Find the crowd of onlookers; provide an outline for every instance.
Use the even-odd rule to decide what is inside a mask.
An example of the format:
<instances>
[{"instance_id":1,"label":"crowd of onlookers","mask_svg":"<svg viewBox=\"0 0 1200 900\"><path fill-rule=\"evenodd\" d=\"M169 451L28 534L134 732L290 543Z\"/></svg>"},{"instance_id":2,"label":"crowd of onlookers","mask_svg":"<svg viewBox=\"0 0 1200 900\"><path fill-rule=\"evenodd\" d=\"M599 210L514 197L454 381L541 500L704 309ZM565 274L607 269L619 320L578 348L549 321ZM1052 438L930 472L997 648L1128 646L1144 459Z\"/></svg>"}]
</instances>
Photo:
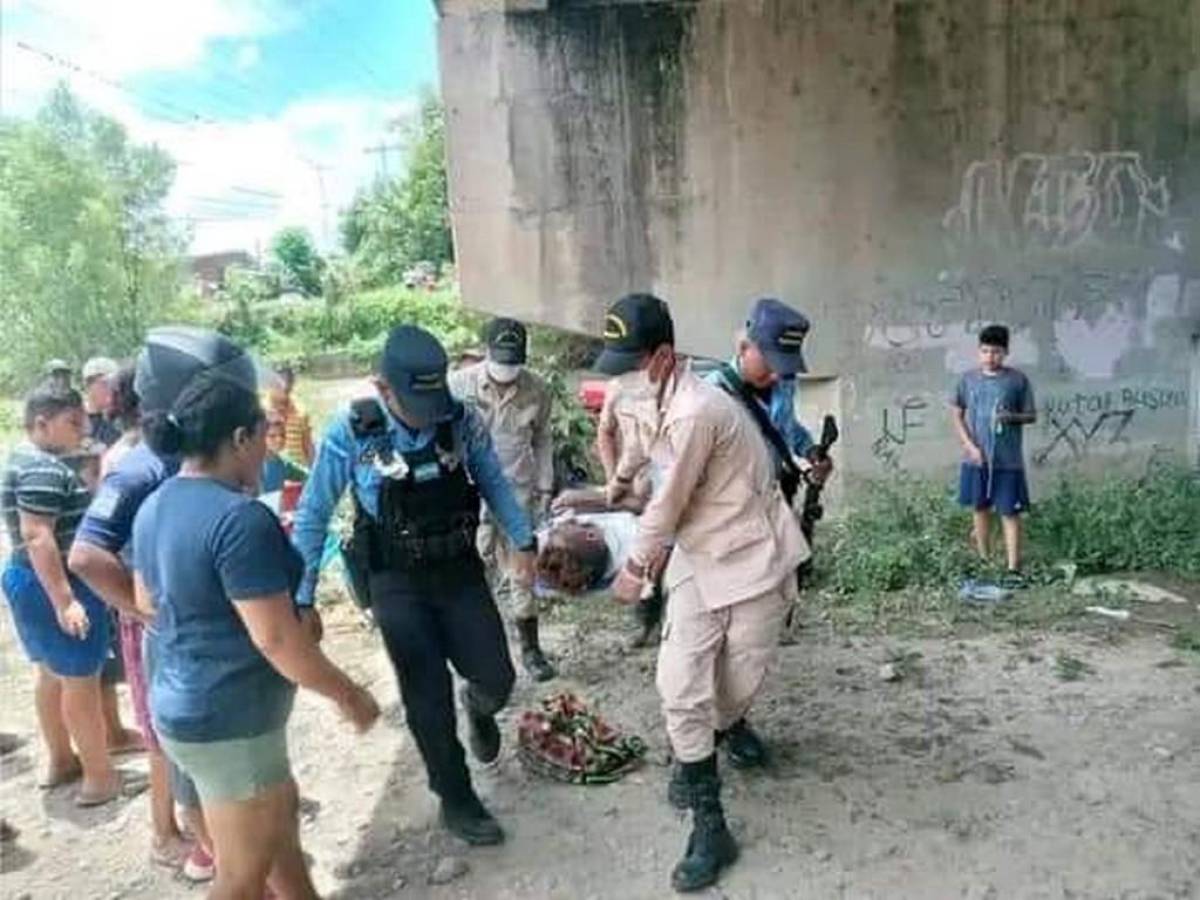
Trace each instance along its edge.
<instances>
[{"instance_id":1,"label":"crowd of onlookers","mask_svg":"<svg viewBox=\"0 0 1200 900\"><path fill-rule=\"evenodd\" d=\"M6 556L1 582L19 641L36 669L35 707L46 763L37 786L46 790L77 784L73 802L82 807L98 806L148 789L154 838L150 856L155 863L180 868L186 878L200 883L214 878L214 846L195 783L165 755L150 709L144 628L151 615L136 603L130 538L136 509L125 509L179 467L162 468L164 455L147 448L138 378L159 407L150 418L162 424L174 406L169 395L203 380L213 361L195 358L156 379L145 350L138 365L96 356L77 369L62 360L50 360L23 403L24 436L7 453L0 493ZM262 445L246 478L246 493L268 499L275 510L288 482L304 482L313 454L312 425L293 397L294 373L287 367L262 380L256 366L253 391L248 384L239 399ZM114 758L140 752L148 755L148 779L115 767ZM206 448L229 414L220 408L198 427ZM125 684L139 728L129 728L121 719L118 687ZM7 733L0 742L0 753L12 753L25 739ZM18 831L6 820L0 820L0 841L15 841ZM219 338L214 346L241 353ZM260 397L257 387L265 379L270 385Z\"/></svg>"}]
</instances>

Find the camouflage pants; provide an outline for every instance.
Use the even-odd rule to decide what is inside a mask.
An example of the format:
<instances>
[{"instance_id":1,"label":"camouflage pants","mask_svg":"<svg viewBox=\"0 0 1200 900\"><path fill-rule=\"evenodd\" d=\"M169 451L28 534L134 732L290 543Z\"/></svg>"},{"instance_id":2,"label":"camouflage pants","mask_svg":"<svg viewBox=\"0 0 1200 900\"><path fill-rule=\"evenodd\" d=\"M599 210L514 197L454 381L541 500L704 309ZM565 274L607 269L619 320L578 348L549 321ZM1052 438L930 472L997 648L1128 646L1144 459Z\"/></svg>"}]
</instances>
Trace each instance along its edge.
<instances>
[{"instance_id":1,"label":"camouflage pants","mask_svg":"<svg viewBox=\"0 0 1200 900\"><path fill-rule=\"evenodd\" d=\"M533 618L538 616L538 604L532 590L521 586L513 573L512 560L516 554L511 542L500 526L485 512L477 533L477 546L488 572L488 576L498 608L508 607L513 620Z\"/></svg>"}]
</instances>

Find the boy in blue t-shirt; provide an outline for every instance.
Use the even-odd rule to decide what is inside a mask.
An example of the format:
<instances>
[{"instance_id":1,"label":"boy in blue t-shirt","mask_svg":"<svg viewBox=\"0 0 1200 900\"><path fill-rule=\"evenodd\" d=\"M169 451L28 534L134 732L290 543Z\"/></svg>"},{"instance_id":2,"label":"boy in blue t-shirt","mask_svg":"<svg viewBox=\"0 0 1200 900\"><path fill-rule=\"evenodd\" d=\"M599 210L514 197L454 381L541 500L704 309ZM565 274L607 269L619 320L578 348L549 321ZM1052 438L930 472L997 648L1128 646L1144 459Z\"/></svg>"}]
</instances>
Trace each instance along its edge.
<instances>
[{"instance_id":1,"label":"boy in blue t-shirt","mask_svg":"<svg viewBox=\"0 0 1200 900\"><path fill-rule=\"evenodd\" d=\"M1004 365L1009 349L1009 331L1006 326L992 324L982 329L979 336L979 367L962 375L951 401L953 427L965 453L960 474L959 501L974 510L974 539L980 554L986 559L988 555L992 508L1000 515L1005 543L1008 573L1019 579L1021 547L1021 513L1029 508L1029 496L1024 467L1022 436L1024 427L1037 421L1033 390L1024 373Z\"/></svg>"}]
</instances>

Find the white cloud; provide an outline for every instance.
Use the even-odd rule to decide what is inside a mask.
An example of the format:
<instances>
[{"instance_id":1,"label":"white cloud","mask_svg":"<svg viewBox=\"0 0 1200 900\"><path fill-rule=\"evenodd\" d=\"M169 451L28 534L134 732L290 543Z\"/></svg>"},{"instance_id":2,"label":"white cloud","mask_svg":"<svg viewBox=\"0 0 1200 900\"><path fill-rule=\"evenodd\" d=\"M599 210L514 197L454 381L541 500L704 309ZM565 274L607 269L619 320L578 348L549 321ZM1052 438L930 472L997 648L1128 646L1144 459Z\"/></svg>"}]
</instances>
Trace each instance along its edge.
<instances>
[{"instance_id":1,"label":"white cloud","mask_svg":"<svg viewBox=\"0 0 1200 900\"><path fill-rule=\"evenodd\" d=\"M336 245L338 211L349 203L356 189L372 179L376 163L362 149L377 142L387 123L414 110L414 103L384 103L366 98L299 100L274 119L187 127L155 125L146 134L182 161L169 205L172 215L195 218L193 252L265 248L273 232L288 224L307 227L317 241L328 249Z\"/></svg>"},{"instance_id":2,"label":"white cloud","mask_svg":"<svg viewBox=\"0 0 1200 900\"><path fill-rule=\"evenodd\" d=\"M0 50L0 109L12 116L32 113L57 81L66 80L79 99L124 123L134 141L158 143L180 162L167 211L182 220L195 219L191 249L197 253L231 249L266 249L271 235L284 225L303 225L327 250L337 244L337 213L375 173L377 159L362 152L369 145L396 142L388 126L415 109L415 101L387 102L360 96L300 98L276 115L230 121L191 121L183 104L137 98L115 83L132 72L159 69L185 70L204 62L207 42L217 38L245 39L237 54L238 64L257 64L259 51L253 38L285 25L294 13L266 15L273 0L193 0L165 3L160 0L77 0L2 0L6 31ZM16 41L51 50L84 66L86 73L75 72L16 47ZM78 28L58 22L60 33L50 41L35 6L79 23ZM313 164L326 167L319 180ZM389 162L394 173L398 157Z\"/></svg>"},{"instance_id":3,"label":"white cloud","mask_svg":"<svg viewBox=\"0 0 1200 900\"><path fill-rule=\"evenodd\" d=\"M257 45L253 43L248 43L241 46L238 50L235 60L235 65L238 70L244 72L257 66L261 58L261 54Z\"/></svg>"},{"instance_id":4,"label":"white cloud","mask_svg":"<svg viewBox=\"0 0 1200 900\"><path fill-rule=\"evenodd\" d=\"M87 67L99 68L117 78L143 71L187 70L203 60L208 44L215 39L247 38L284 30L298 23L297 5L269 0L253 3L242 0L188 0L179 3L148 0L8 0L3 3L5 18L33 44L41 42Z\"/></svg>"}]
</instances>

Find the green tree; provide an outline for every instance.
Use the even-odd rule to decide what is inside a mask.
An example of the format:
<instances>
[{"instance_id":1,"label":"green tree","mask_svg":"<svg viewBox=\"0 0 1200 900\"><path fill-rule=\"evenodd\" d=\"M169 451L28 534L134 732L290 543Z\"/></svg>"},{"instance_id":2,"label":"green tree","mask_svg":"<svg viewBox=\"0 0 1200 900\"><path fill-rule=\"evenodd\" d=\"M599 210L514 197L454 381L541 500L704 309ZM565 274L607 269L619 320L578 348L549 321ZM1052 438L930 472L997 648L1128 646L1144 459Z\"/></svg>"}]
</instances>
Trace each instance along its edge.
<instances>
[{"instance_id":1,"label":"green tree","mask_svg":"<svg viewBox=\"0 0 1200 900\"><path fill-rule=\"evenodd\" d=\"M158 320L179 293L181 238L161 209L174 177L174 162L157 147L132 145L120 123L83 106L60 84L34 121L0 119L0 315L5 323L6 349L0 357L0 379L23 384L36 375L44 358L56 355L78 360L96 352L119 356L135 348L147 326Z\"/></svg>"},{"instance_id":2,"label":"green tree","mask_svg":"<svg viewBox=\"0 0 1200 900\"><path fill-rule=\"evenodd\" d=\"M453 244L449 218L445 150L444 111L439 99L427 92L409 129L405 173L392 181L379 183L369 192L360 194L343 214L341 229L344 250L352 255L364 282L371 285L400 283L405 271L418 262L426 261L440 266L453 261Z\"/></svg>"},{"instance_id":3,"label":"green tree","mask_svg":"<svg viewBox=\"0 0 1200 900\"><path fill-rule=\"evenodd\" d=\"M299 227L287 227L278 232L272 240L271 252L275 261L282 269L285 276L285 287L295 289L308 296L315 296L321 293L321 279L324 263L317 251L307 230Z\"/></svg>"}]
</instances>

